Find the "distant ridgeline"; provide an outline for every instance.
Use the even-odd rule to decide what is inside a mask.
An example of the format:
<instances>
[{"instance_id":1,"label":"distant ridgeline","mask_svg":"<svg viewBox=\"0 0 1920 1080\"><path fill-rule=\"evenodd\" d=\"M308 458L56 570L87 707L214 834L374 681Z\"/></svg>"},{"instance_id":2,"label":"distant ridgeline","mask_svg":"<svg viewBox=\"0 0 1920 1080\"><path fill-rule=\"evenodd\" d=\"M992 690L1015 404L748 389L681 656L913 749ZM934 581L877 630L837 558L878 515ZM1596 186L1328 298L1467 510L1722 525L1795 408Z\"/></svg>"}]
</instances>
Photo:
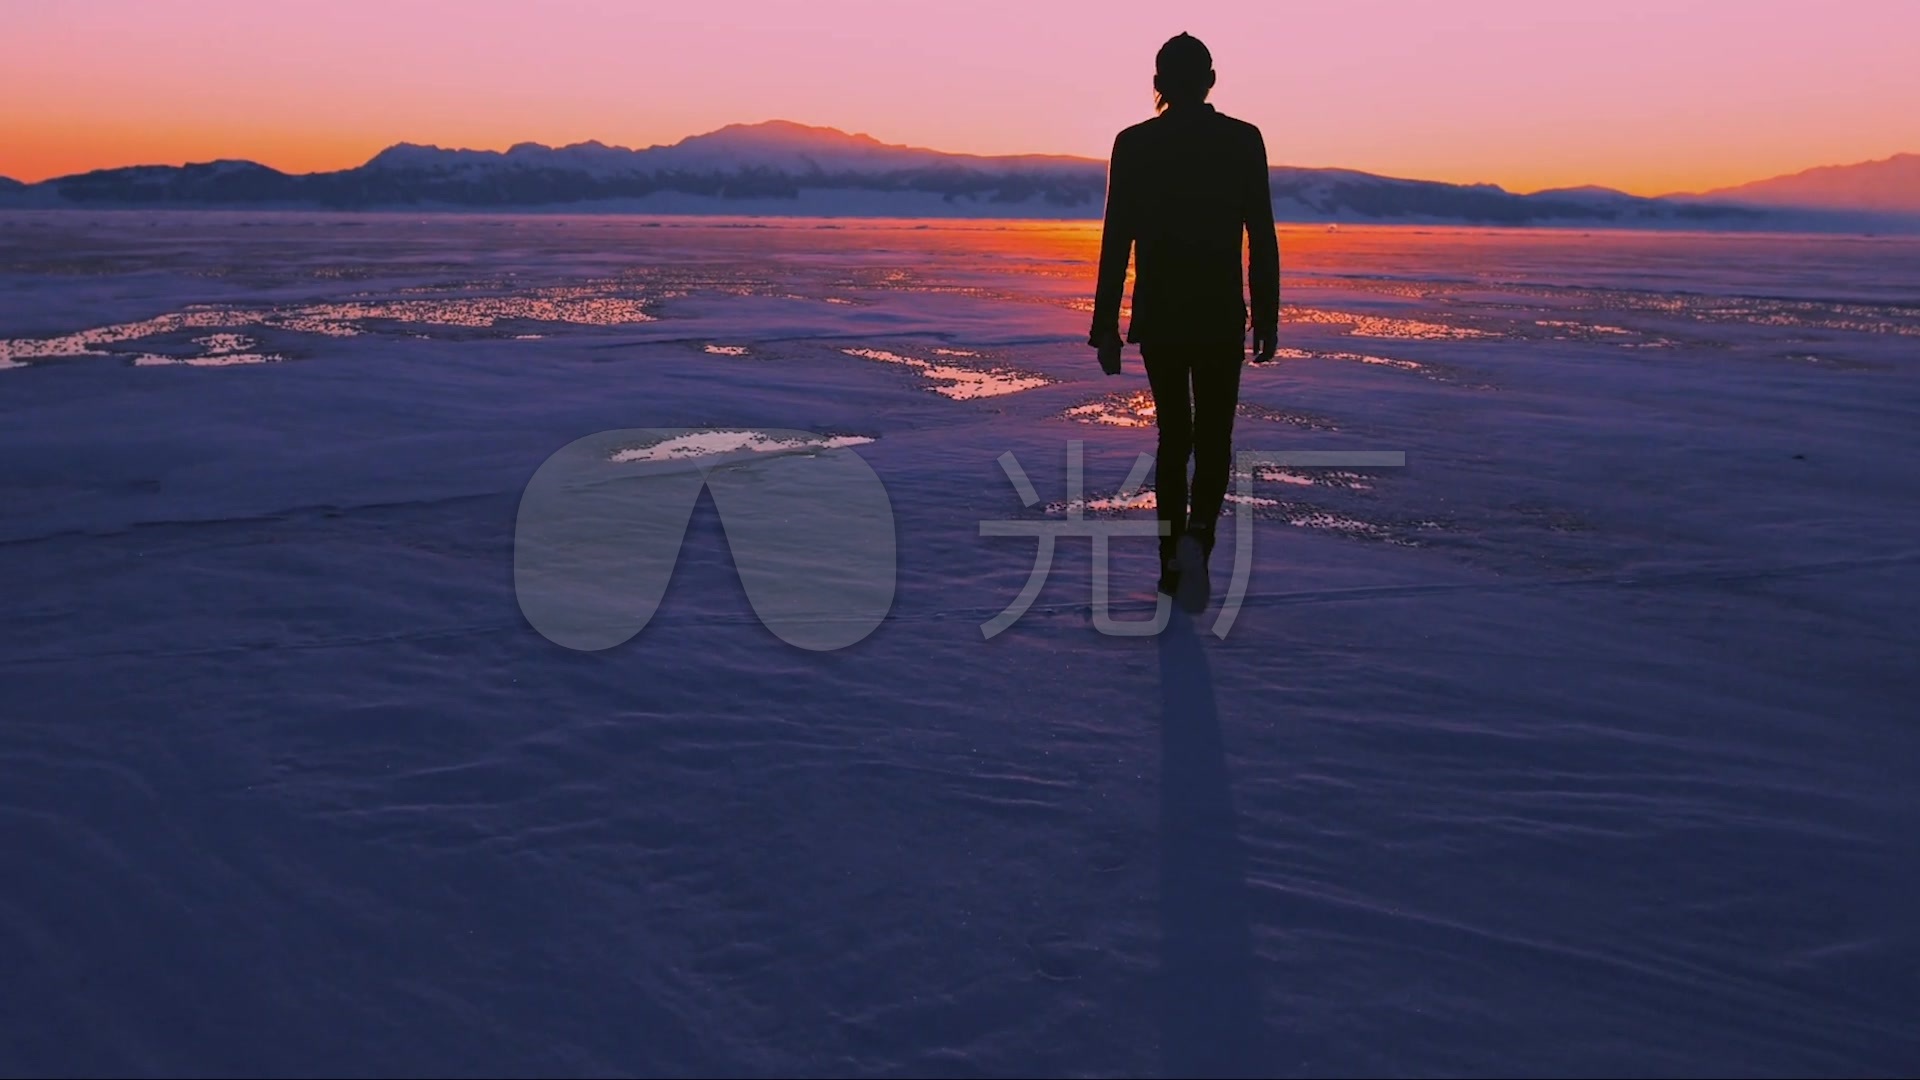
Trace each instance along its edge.
<instances>
[{"instance_id":1,"label":"distant ridgeline","mask_svg":"<svg viewBox=\"0 0 1920 1080\"><path fill-rule=\"evenodd\" d=\"M1104 204L1105 164L1092 159L1042 155L987 157L884 144L868 136L775 121L728 127L667 146L633 150L591 142L556 148L526 142L501 153L396 144L358 168L295 176L247 161L108 169L30 184L0 183L0 206L551 210L830 215L1098 218ZM1688 198L1644 198L1593 187L1517 195L1495 186L1394 179L1349 170L1278 167L1271 172L1276 215L1280 220L1709 228L1783 228L1783 212Z\"/></svg>"},{"instance_id":2,"label":"distant ridgeline","mask_svg":"<svg viewBox=\"0 0 1920 1080\"><path fill-rule=\"evenodd\" d=\"M725 200L797 199L806 191L924 192L946 199L1008 204L1037 200L1075 217L1097 212L1104 189L1104 173L1098 169L1054 171L988 170L939 165L881 171L787 170L752 164L708 171L674 169L599 172L512 161L478 167L458 161L382 166L378 157L373 164L339 172L291 175L248 162L221 162L172 168L150 166L100 171L48 181L63 199L78 203L298 204L343 209L432 204L497 209L645 198L666 192ZM451 157L462 151L439 151Z\"/></svg>"}]
</instances>

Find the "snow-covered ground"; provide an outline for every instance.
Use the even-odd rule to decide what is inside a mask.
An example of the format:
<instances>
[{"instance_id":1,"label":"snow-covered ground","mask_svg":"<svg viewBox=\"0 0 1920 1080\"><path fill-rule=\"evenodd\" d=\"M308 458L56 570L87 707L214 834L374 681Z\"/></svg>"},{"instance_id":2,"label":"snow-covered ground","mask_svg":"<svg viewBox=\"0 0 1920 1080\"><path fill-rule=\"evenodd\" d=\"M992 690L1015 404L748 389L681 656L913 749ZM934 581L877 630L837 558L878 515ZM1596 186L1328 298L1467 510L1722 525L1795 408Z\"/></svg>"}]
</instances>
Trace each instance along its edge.
<instances>
[{"instance_id":1,"label":"snow-covered ground","mask_svg":"<svg viewBox=\"0 0 1920 1080\"><path fill-rule=\"evenodd\" d=\"M1283 361L1245 373L1241 449L1404 451L1406 468L1261 471L1235 512L1254 515L1251 588L1227 637L1179 615L1159 637L1104 636L1091 625L1089 541L1065 537L1039 600L1004 634L982 634L1029 577L1034 540L980 535L983 520L1145 519L1152 493L1119 490L1152 435L1137 354L1107 379L1083 344L1096 224L62 212L0 216L0 687L0 835L0 1071L361 1074L1903 1073L1919 1063L1920 741L1914 605L1920 564L1920 240L1405 229L1284 230ZM858 453L887 487L898 535L892 615L846 649L797 649L758 623L705 497L653 622L623 646L579 653L536 633L515 598L514 529L524 487L550 454L586 435L624 428L719 429L622 449L607 469L673 467L702 457ZM1151 541L1113 541L1118 617L1151 617ZM1085 490L1068 490L1068 441L1085 442ZM1011 451L1037 490L1028 507L999 460Z\"/></svg>"}]
</instances>

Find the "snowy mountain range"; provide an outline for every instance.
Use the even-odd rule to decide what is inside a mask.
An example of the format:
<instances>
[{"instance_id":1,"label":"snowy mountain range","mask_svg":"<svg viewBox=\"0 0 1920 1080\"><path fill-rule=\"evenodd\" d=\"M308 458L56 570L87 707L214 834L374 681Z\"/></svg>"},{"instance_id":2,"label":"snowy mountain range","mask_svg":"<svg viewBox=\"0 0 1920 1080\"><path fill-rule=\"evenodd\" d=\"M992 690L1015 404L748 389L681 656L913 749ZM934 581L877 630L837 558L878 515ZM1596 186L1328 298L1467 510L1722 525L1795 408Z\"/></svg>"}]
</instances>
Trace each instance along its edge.
<instances>
[{"instance_id":1,"label":"snowy mountain range","mask_svg":"<svg viewBox=\"0 0 1920 1080\"><path fill-rule=\"evenodd\" d=\"M1780 206L1902 214L1920 214L1920 154L1904 153L1880 160L1840 166L1826 166L1706 193L1704 197L1761 206Z\"/></svg>"},{"instance_id":2,"label":"snowy mountain range","mask_svg":"<svg viewBox=\"0 0 1920 1080\"><path fill-rule=\"evenodd\" d=\"M1099 217L1104 200L1104 161L1051 155L978 156L884 143L870 136L778 120L729 126L663 146L633 149L588 142L559 147L524 142L504 151L451 149L402 143L382 151L362 166L331 172L292 175L248 161L106 169L28 184L0 183L0 206L519 209L850 216ZM1837 200L1790 212L1755 198L1672 196L1650 199L1594 187L1517 194L1489 184L1466 185L1391 178L1351 170L1275 167L1271 173L1276 215L1280 220L1323 222L1407 222L1747 229L1858 226L1861 220Z\"/></svg>"}]
</instances>

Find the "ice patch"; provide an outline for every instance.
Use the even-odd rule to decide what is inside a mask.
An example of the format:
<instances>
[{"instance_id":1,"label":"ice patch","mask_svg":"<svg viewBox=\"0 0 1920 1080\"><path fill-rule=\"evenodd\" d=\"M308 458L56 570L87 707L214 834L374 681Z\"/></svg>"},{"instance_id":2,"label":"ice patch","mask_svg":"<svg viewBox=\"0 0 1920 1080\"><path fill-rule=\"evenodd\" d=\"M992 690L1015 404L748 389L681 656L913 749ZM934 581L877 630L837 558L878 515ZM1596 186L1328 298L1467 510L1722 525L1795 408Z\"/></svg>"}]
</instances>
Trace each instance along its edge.
<instances>
[{"instance_id":1,"label":"ice patch","mask_svg":"<svg viewBox=\"0 0 1920 1080\"><path fill-rule=\"evenodd\" d=\"M1712 323L1742 323L1755 326L1811 329L1884 335L1920 336L1920 309L1909 305L1837 301L1638 293L1625 291L1597 291L1591 295L1594 302L1610 310L1649 311Z\"/></svg>"},{"instance_id":2,"label":"ice patch","mask_svg":"<svg viewBox=\"0 0 1920 1080\"><path fill-rule=\"evenodd\" d=\"M527 294L486 297L446 297L384 301L356 301L311 305L295 309L284 316L268 315L264 321L269 325L280 325L280 318L296 320L305 325L334 328L375 321L387 321L449 327L490 328L500 322L516 320L581 325L612 326L656 321L639 299L610 292L606 287L580 286L560 286L534 290ZM317 329L313 332L328 333L330 329Z\"/></svg>"},{"instance_id":3,"label":"ice patch","mask_svg":"<svg viewBox=\"0 0 1920 1080\"><path fill-rule=\"evenodd\" d=\"M219 333L193 339L194 343L202 346L208 356L212 356L240 352L253 349L256 343L251 338L235 333Z\"/></svg>"},{"instance_id":4,"label":"ice patch","mask_svg":"<svg viewBox=\"0 0 1920 1080\"><path fill-rule=\"evenodd\" d=\"M1320 469L1305 473L1282 469L1267 468L1255 472L1255 479L1299 486L1319 486L1354 491L1372 491L1372 484L1364 474L1349 471Z\"/></svg>"},{"instance_id":5,"label":"ice patch","mask_svg":"<svg viewBox=\"0 0 1920 1080\"><path fill-rule=\"evenodd\" d=\"M1311 414L1273 408L1259 403L1242 400L1236 410L1239 416L1271 422L1288 424L1310 430L1331 431L1339 429L1332 420Z\"/></svg>"},{"instance_id":6,"label":"ice patch","mask_svg":"<svg viewBox=\"0 0 1920 1080\"><path fill-rule=\"evenodd\" d=\"M1399 536L1388 526L1333 513L1319 508L1261 495L1249 495L1230 490L1225 496L1224 514L1232 515L1234 508L1266 518L1283 521L1293 527L1327 531L1356 538L1380 541L1401 546L1415 546L1415 541ZM1051 503L1044 508L1050 515L1065 515L1073 513L1116 514L1132 512L1152 512L1157 510L1157 492L1147 489L1133 494L1119 493ZM1419 521L1414 528L1434 528L1436 523Z\"/></svg>"},{"instance_id":7,"label":"ice patch","mask_svg":"<svg viewBox=\"0 0 1920 1080\"><path fill-rule=\"evenodd\" d=\"M928 387L934 392L956 400L1001 396L1048 385L1050 380L1043 377L1001 369L978 370L934 363L883 350L867 348L846 348L841 351L849 356L881 362L902 365L914 369L927 379L944 384Z\"/></svg>"},{"instance_id":8,"label":"ice patch","mask_svg":"<svg viewBox=\"0 0 1920 1080\"><path fill-rule=\"evenodd\" d=\"M1258 477L1263 480L1306 486L1312 486L1315 481L1311 477L1281 470L1262 471Z\"/></svg>"},{"instance_id":9,"label":"ice patch","mask_svg":"<svg viewBox=\"0 0 1920 1080\"><path fill-rule=\"evenodd\" d=\"M1420 371L1424 366L1414 361L1366 355L1346 353L1328 354L1330 358L1354 361L1368 364L1389 366L1404 370Z\"/></svg>"},{"instance_id":10,"label":"ice patch","mask_svg":"<svg viewBox=\"0 0 1920 1080\"><path fill-rule=\"evenodd\" d=\"M1535 325L1549 328L1583 330L1591 333L1617 335L1632 335L1635 331L1621 327L1603 324L1587 324L1572 320L1544 320L1535 320Z\"/></svg>"},{"instance_id":11,"label":"ice patch","mask_svg":"<svg viewBox=\"0 0 1920 1080\"><path fill-rule=\"evenodd\" d=\"M1093 423L1124 427L1149 427L1155 424L1155 406L1150 390L1111 394L1099 400L1066 409L1061 415L1081 423Z\"/></svg>"},{"instance_id":12,"label":"ice patch","mask_svg":"<svg viewBox=\"0 0 1920 1080\"><path fill-rule=\"evenodd\" d=\"M1097 400L1065 409L1059 417L1087 424L1101 424L1130 428L1148 428L1156 424L1156 407L1150 390L1111 393ZM1254 402L1242 401L1236 410L1239 417L1287 424L1311 430L1337 430L1337 426L1330 420L1308 414L1276 409Z\"/></svg>"},{"instance_id":13,"label":"ice patch","mask_svg":"<svg viewBox=\"0 0 1920 1080\"><path fill-rule=\"evenodd\" d=\"M132 357L131 361L134 366L150 366L183 365L201 367L212 367L277 362L283 359L280 355L249 352L227 352L199 356L177 357L155 354L142 354Z\"/></svg>"},{"instance_id":14,"label":"ice patch","mask_svg":"<svg viewBox=\"0 0 1920 1080\"><path fill-rule=\"evenodd\" d=\"M1395 367L1402 370L1419 371L1426 370L1426 366L1414 361L1341 351L1323 352L1288 347L1276 349L1275 355L1277 359L1324 359Z\"/></svg>"},{"instance_id":15,"label":"ice patch","mask_svg":"<svg viewBox=\"0 0 1920 1080\"><path fill-rule=\"evenodd\" d=\"M752 430L721 430L686 434L645 446L619 450L607 459L613 463L654 462L683 460L742 452L771 453L842 448L874 442L870 437L845 435L810 438L777 438Z\"/></svg>"},{"instance_id":16,"label":"ice patch","mask_svg":"<svg viewBox=\"0 0 1920 1080\"><path fill-rule=\"evenodd\" d=\"M1492 332L1468 327L1462 327L1421 320L1342 312L1319 309L1290 307L1285 310L1282 321L1286 323L1298 323L1348 327L1347 332L1350 336L1410 340L1458 340L1491 338L1500 336Z\"/></svg>"},{"instance_id":17,"label":"ice patch","mask_svg":"<svg viewBox=\"0 0 1920 1080\"><path fill-rule=\"evenodd\" d=\"M1291 513L1286 519L1289 524L1298 527L1333 531L1345 534L1387 540L1393 539L1386 527L1373 523L1344 517L1323 511Z\"/></svg>"},{"instance_id":18,"label":"ice patch","mask_svg":"<svg viewBox=\"0 0 1920 1080\"><path fill-rule=\"evenodd\" d=\"M110 325L52 337L0 340L0 360L14 361L112 355L100 347L191 329L208 329L241 324L244 320L234 318L233 313L216 309L189 309L140 321Z\"/></svg>"},{"instance_id":19,"label":"ice patch","mask_svg":"<svg viewBox=\"0 0 1920 1080\"><path fill-rule=\"evenodd\" d=\"M1116 513L1131 511L1152 511L1157 509L1157 495L1155 491L1147 489L1129 495L1125 493L1061 501L1048 504L1045 509L1048 514L1067 514L1075 512Z\"/></svg>"},{"instance_id":20,"label":"ice patch","mask_svg":"<svg viewBox=\"0 0 1920 1080\"><path fill-rule=\"evenodd\" d=\"M255 340L244 335L233 333L219 333L192 339L205 351L198 356L175 356L153 353L142 353L131 358L132 365L140 366L184 365L202 367L210 367L277 362L283 359L280 355L259 352Z\"/></svg>"},{"instance_id":21,"label":"ice patch","mask_svg":"<svg viewBox=\"0 0 1920 1080\"><path fill-rule=\"evenodd\" d=\"M1423 321L1366 316L1358 319L1350 332L1353 336L1418 340L1458 340L1488 338L1498 336L1490 332L1466 327L1457 327Z\"/></svg>"},{"instance_id":22,"label":"ice patch","mask_svg":"<svg viewBox=\"0 0 1920 1080\"><path fill-rule=\"evenodd\" d=\"M353 337L369 332L368 323L388 322L441 327L490 328L503 321L518 320L582 325L611 326L654 321L639 299L612 291L613 286L554 286L519 295L386 300L359 300L280 307L251 308L199 305L143 320L109 325L51 337L0 340L0 362L112 355L115 351L106 347L189 330L257 326L278 330L333 337ZM145 350L135 360L157 356ZM515 338L538 338L538 334L523 334Z\"/></svg>"}]
</instances>

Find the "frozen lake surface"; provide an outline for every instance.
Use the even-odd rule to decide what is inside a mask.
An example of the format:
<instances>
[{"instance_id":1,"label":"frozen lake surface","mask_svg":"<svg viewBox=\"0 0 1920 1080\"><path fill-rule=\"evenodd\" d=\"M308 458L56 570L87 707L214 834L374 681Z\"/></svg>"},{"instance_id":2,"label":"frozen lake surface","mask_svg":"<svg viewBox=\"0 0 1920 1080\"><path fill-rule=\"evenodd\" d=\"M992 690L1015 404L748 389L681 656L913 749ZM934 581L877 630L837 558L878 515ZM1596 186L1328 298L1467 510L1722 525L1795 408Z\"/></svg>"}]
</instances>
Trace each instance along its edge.
<instances>
[{"instance_id":1,"label":"frozen lake surface","mask_svg":"<svg viewBox=\"0 0 1920 1080\"><path fill-rule=\"evenodd\" d=\"M1028 580L1035 541L981 535L982 520L1148 519L1152 493L1120 490L1153 431L1137 352L1106 379L1084 342L1098 224L755 221L597 217L54 212L0 215L0 686L0 823L8 859L0 896L0 1072L249 1074L1897 1074L1920 1067L1920 668L1920 240L1404 229L1283 229L1283 362L1246 371L1240 449L1404 451L1405 469L1267 470L1254 478L1251 591L1227 637L1178 616L1159 637L1106 637L1091 625L1089 541L1066 538L1034 607L990 641L981 632ZM515 601L513 531L523 488L549 454L596 431L646 427L720 430L622 451L621 464L850 451L887 485L899 541L893 613L861 642L832 652L796 649L758 623L705 497L654 621L623 646L577 653L539 635ZM1152 541L1115 540L1119 616L1151 615ZM1037 490L1028 507L998 461L1011 451ZM1084 441L1085 490L1067 485L1068 441ZM1215 576L1236 556L1228 521Z\"/></svg>"}]
</instances>

